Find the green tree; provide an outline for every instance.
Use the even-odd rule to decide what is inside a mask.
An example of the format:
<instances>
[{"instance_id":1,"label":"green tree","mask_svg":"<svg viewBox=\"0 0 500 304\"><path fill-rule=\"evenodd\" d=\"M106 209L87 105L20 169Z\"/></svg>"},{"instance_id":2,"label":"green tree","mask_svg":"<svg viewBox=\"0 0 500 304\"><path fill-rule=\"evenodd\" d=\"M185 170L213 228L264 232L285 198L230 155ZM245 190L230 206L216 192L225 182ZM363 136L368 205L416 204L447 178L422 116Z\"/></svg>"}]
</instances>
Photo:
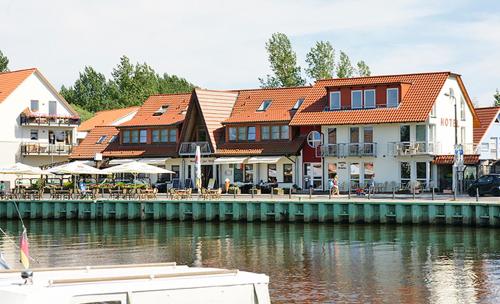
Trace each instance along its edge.
<instances>
[{"instance_id":1,"label":"green tree","mask_svg":"<svg viewBox=\"0 0 500 304\"><path fill-rule=\"evenodd\" d=\"M86 66L83 72L79 72L79 77L75 82L73 86L68 88L62 87L60 93L66 100L72 104L80 106L83 109L93 112L101 110L114 108L114 105L111 100L110 92L110 88L105 76L101 73L99 73L89 66Z\"/></svg>"},{"instance_id":2,"label":"green tree","mask_svg":"<svg viewBox=\"0 0 500 304\"><path fill-rule=\"evenodd\" d=\"M352 77L354 73L354 69L348 56L345 52L341 51L340 52L339 61L337 64L336 71L338 79L339 78L347 78Z\"/></svg>"},{"instance_id":3,"label":"green tree","mask_svg":"<svg viewBox=\"0 0 500 304\"><path fill-rule=\"evenodd\" d=\"M165 72L162 77L159 77L159 94L180 93L187 93L192 91L196 87L189 82L184 78L179 77L175 75L169 75Z\"/></svg>"},{"instance_id":4,"label":"green tree","mask_svg":"<svg viewBox=\"0 0 500 304\"><path fill-rule=\"evenodd\" d=\"M319 80L323 79L332 78L333 76L335 66L334 63L334 49L330 42L326 41L318 41L312 49L307 53L306 57L306 61L309 67L305 69L308 76L315 80Z\"/></svg>"},{"instance_id":5,"label":"green tree","mask_svg":"<svg viewBox=\"0 0 500 304\"><path fill-rule=\"evenodd\" d=\"M495 94L494 95L494 102L495 106L500 106L500 93L498 89L497 89Z\"/></svg>"},{"instance_id":6,"label":"green tree","mask_svg":"<svg viewBox=\"0 0 500 304\"><path fill-rule=\"evenodd\" d=\"M290 41L286 35L282 33L274 33L266 44L266 48L270 65L273 75L266 75L266 79L259 78L262 87L288 87L304 85L305 81L301 75L301 69L297 64L296 54L292 49Z\"/></svg>"},{"instance_id":7,"label":"green tree","mask_svg":"<svg viewBox=\"0 0 500 304\"><path fill-rule=\"evenodd\" d=\"M371 74L371 72L369 66L362 60L357 62L357 67L356 71L358 75L358 76L363 77L370 76Z\"/></svg>"},{"instance_id":8,"label":"green tree","mask_svg":"<svg viewBox=\"0 0 500 304\"><path fill-rule=\"evenodd\" d=\"M5 72L9 71L8 65L9 63L9 58L8 60L7 55L6 57L0 49L0 72Z\"/></svg>"},{"instance_id":9,"label":"green tree","mask_svg":"<svg viewBox=\"0 0 500 304\"><path fill-rule=\"evenodd\" d=\"M94 114L91 112L87 110L76 104L71 104L70 102L71 107L78 113L82 122L91 118Z\"/></svg>"}]
</instances>

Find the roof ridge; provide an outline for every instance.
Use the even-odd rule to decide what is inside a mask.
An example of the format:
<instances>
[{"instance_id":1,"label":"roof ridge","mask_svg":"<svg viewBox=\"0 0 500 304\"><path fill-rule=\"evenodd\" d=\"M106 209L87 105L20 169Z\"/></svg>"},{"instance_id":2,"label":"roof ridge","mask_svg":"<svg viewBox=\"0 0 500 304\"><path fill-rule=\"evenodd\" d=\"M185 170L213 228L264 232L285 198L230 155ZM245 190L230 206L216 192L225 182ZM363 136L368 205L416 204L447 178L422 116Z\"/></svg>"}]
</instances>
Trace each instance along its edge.
<instances>
[{"instance_id":1,"label":"roof ridge","mask_svg":"<svg viewBox=\"0 0 500 304\"><path fill-rule=\"evenodd\" d=\"M384 74L365 76L354 77L344 78L330 78L318 80L317 79L316 83L321 82L335 80L342 80L363 79L367 79L381 77L389 77L406 76L419 75L440 74L452 74L452 72L450 71L434 71L432 72L424 72L412 73L392 74Z\"/></svg>"},{"instance_id":2,"label":"roof ridge","mask_svg":"<svg viewBox=\"0 0 500 304\"><path fill-rule=\"evenodd\" d=\"M230 90L233 92L238 92L257 91L276 90L299 89L306 88L313 88L313 85L305 85L303 86L286 87L272 88L254 88L244 89L240 89Z\"/></svg>"},{"instance_id":3,"label":"roof ridge","mask_svg":"<svg viewBox=\"0 0 500 304\"><path fill-rule=\"evenodd\" d=\"M36 68L28 68L24 69L16 70L12 71L8 71L0 72L0 75L12 73L22 72L31 70L34 71L39 70Z\"/></svg>"},{"instance_id":4,"label":"roof ridge","mask_svg":"<svg viewBox=\"0 0 500 304\"><path fill-rule=\"evenodd\" d=\"M478 107L474 109L476 110L491 109L499 109L500 111L500 105L496 106L482 107Z\"/></svg>"},{"instance_id":5,"label":"roof ridge","mask_svg":"<svg viewBox=\"0 0 500 304\"><path fill-rule=\"evenodd\" d=\"M171 93L159 94L161 93L149 95L148 98L154 96L166 96L183 95L189 95L193 93L191 92L187 92L189 93Z\"/></svg>"},{"instance_id":6,"label":"roof ridge","mask_svg":"<svg viewBox=\"0 0 500 304\"><path fill-rule=\"evenodd\" d=\"M100 113L102 113L114 111L130 109L135 108L140 108L141 106L137 105L139 106L132 106L121 108L112 109L102 110L95 112L95 114Z\"/></svg>"}]
</instances>

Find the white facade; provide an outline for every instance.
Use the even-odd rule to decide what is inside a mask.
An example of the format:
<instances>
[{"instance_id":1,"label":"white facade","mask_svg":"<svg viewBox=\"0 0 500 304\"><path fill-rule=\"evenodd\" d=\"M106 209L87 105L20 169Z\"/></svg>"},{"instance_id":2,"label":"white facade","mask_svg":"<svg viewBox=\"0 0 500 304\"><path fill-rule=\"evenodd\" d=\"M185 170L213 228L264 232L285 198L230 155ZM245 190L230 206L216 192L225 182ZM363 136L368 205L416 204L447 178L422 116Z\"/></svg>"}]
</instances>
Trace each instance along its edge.
<instances>
[{"instance_id":1,"label":"white facade","mask_svg":"<svg viewBox=\"0 0 500 304\"><path fill-rule=\"evenodd\" d=\"M489 126L478 145L478 151L480 155L480 160L500 160L500 109L499 112L496 116L493 121Z\"/></svg>"},{"instance_id":2,"label":"white facade","mask_svg":"<svg viewBox=\"0 0 500 304\"><path fill-rule=\"evenodd\" d=\"M8 166L18 162L34 166L40 166L67 160L70 149L76 142L76 128L79 122L66 123L70 120L60 121L56 117L71 117L75 118L76 114L64 100L46 81L37 70L30 75L0 104L0 139L1 147L0 156L2 160L2 166ZM41 120L22 121L20 115L27 109L41 117L46 117ZM13 177L2 176L1 180L12 180ZM30 108L38 103L38 112Z\"/></svg>"},{"instance_id":3,"label":"white facade","mask_svg":"<svg viewBox=\"0 0 500 304\"><path fill-rule=\"evenodd\" d=\"M327 189L329 173L337 173L341 189L347 190L348 185L366 185L372 178L373 174L376 183L385 183L388 190L395 185L418 181L427 187L437 187L439 183L438 178L438 168L432 161L436 155L453 155L455 148L455 129L454 125L455 117L454 112L456 99L457 105L457 144L463 144L465 154L473 154L473 118L472 111L468 105L455 77L449 76L436 100L433 111L425 122L413 123L370 124L364 125L323 125L321 131L323 135L324 155L322 163L323 179L323 189ZM336 143L329 142L329 135L334 128L336 133ZM449 96L450 88L452 89L454 98Z\"/></svg>"}]
</instances>

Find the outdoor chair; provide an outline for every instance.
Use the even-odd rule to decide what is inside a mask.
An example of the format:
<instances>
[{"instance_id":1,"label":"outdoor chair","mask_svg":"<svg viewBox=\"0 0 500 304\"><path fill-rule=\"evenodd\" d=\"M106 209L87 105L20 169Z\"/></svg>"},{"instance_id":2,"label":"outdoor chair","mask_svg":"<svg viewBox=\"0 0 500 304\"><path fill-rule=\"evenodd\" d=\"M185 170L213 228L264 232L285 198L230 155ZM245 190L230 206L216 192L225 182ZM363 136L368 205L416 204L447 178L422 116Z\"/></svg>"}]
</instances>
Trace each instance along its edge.
<instances>
[{"instance_id":1,"label":"outdoor chair","mask_svg":"<svg viewBox=\"0 0 500 304\"><path fill-rule=\"evenodd\" d=\"M211 190L214 189L215 185L215 180L214 178L210 178L208 182L208 184L207 189Z\"/></svg>"}]
</instances>

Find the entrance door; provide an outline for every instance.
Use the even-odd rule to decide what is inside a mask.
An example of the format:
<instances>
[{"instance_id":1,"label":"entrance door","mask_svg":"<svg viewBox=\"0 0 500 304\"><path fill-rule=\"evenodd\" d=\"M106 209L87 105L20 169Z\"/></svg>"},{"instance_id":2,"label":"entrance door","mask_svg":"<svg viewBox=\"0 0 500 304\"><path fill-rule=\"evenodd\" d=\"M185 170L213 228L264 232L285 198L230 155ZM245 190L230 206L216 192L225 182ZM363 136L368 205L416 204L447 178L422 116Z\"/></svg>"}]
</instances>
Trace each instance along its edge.
<instances>
[{"instance_id":1,"label":"entrance door","mask_svg":"<svg viewBox=\"0 0 500 304\"><path fill-rule=\"evenodd\" d=\"M207 187L209 180L209 179L213 178L213 166L211 165L202 165L201 168L201 177L202 187Z\"/></svg>"},{"instance_id":2,"label":"entrance door","mask_svg":"<svg viewBox=\"0 0 500 304\"><path fill-rule=\"evenodd\" d=\"M321 190L322 188L322 168L321 163L304 163L304 174L303 187L304 189L308 189L312 186L315 190Z\"/></svg>"}]
</instances>

